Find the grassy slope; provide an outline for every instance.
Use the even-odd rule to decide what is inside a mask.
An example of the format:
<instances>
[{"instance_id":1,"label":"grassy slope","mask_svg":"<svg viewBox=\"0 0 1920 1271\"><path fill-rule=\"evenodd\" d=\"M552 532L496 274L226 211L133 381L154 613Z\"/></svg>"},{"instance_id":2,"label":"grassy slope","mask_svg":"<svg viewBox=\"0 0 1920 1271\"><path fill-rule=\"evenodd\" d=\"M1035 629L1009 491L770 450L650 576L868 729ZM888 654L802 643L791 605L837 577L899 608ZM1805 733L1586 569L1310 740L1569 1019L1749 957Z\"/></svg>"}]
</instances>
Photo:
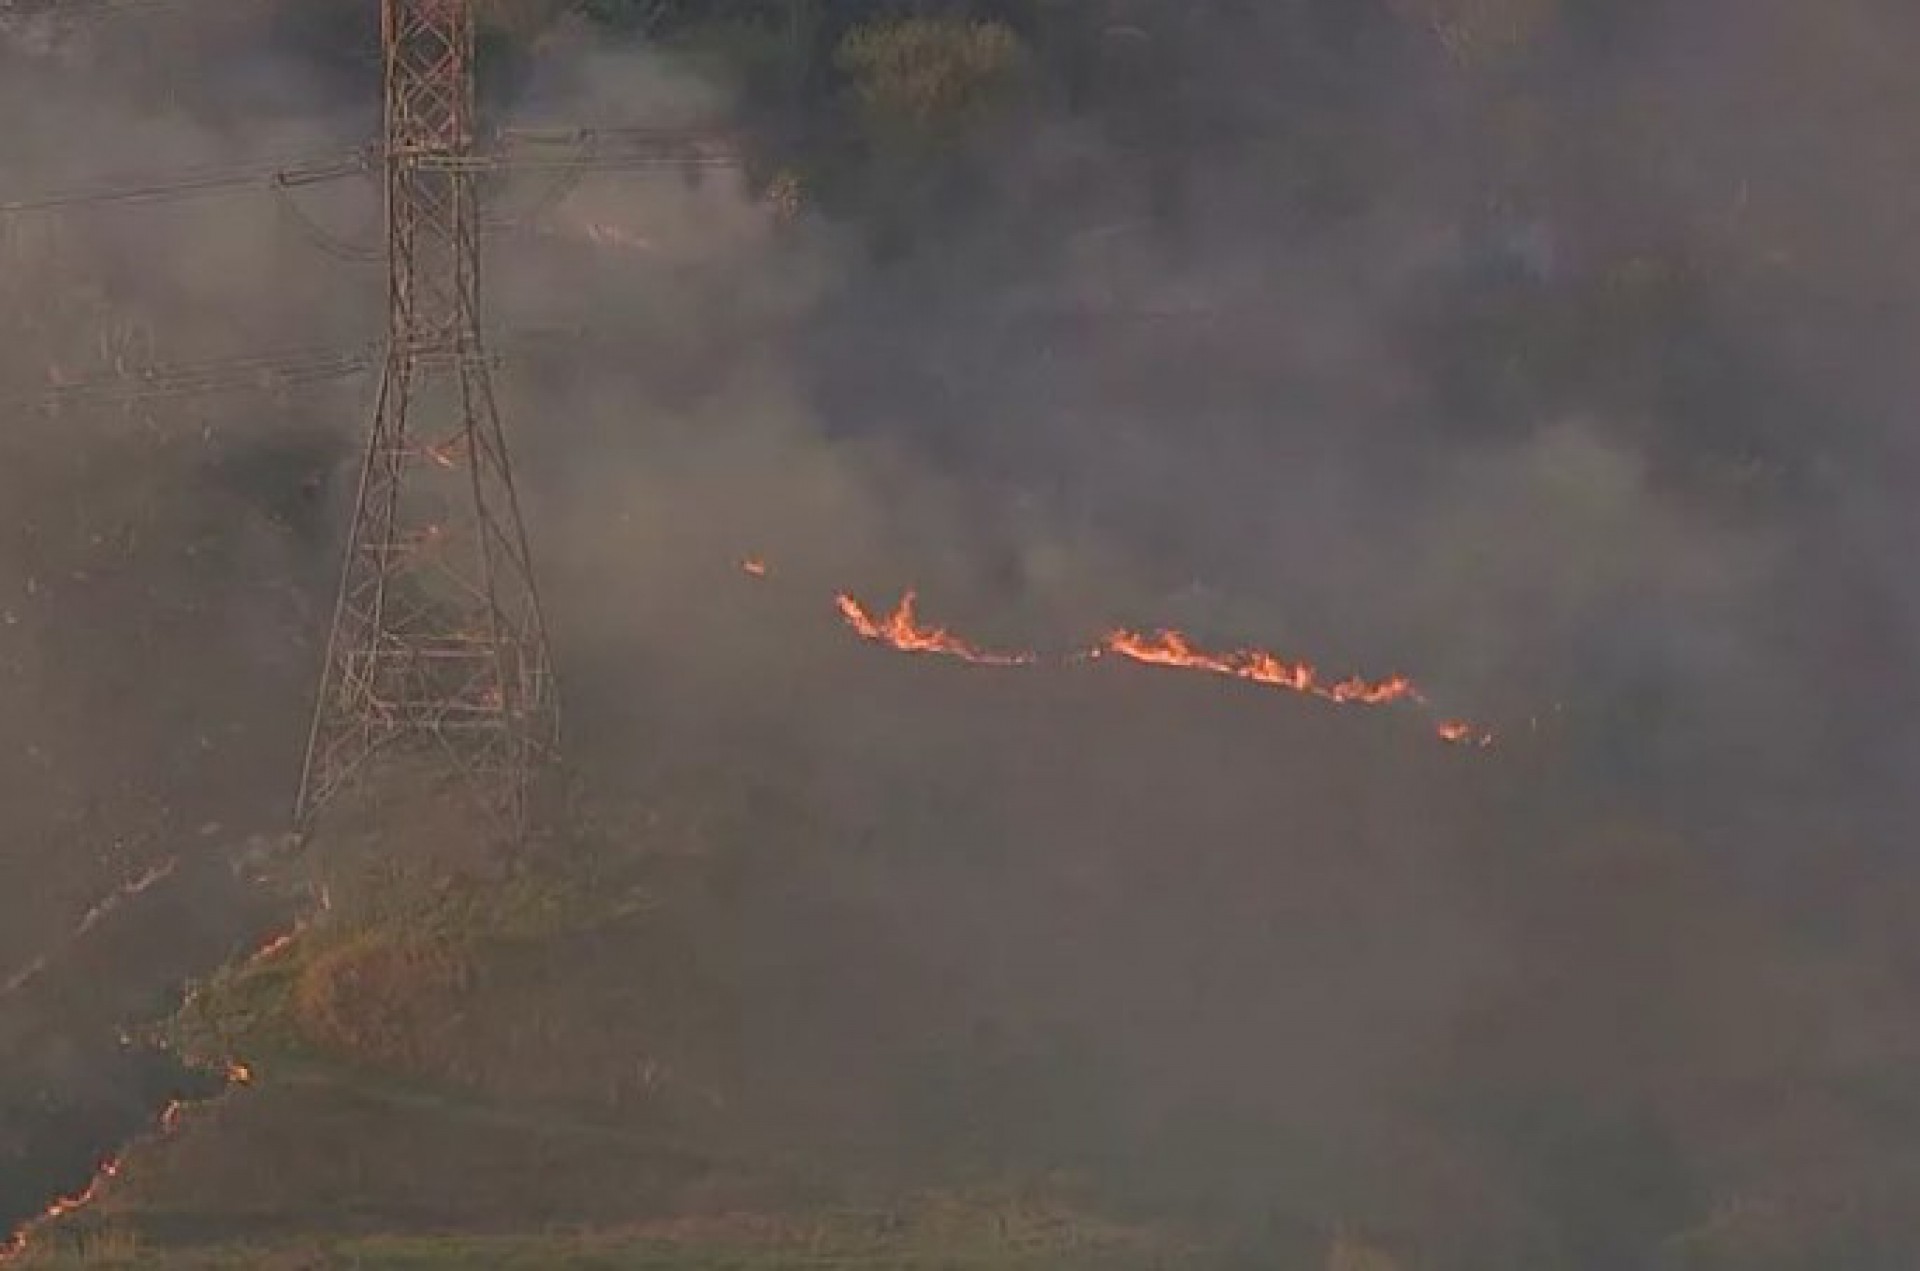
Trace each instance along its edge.
<instances>
[{"instance_id":1,"label":"grassy slope","mask_svg":"<svg viewBox=\"0 0 1920 1271\"><path fill-rule=\"evenodd\" d=\"M292 1231L194 1242L166 1238L164 1217L121 1203L44 1239L24 1265L36 1267L136 1265L146 1267L389 1267L444 1266L533 1267L799 1267L1104 1268L1204 1265L1211 1260L1157 1237L1098 1224L1070 1213L1039 1210L990 1197L957 1195L923 1198L910 1208L871 1212L828 1209L718 1215L538 1232L306 1235Z\"/></svg>"},{"instance_id":2,"label":"grassy slope","mask_svg":"<svg viewBox=\"0 0 1920 1271\"><path fill-rule=\"evenodd\" d=\"M462 1267L519 1268L534 1271L556 1268L697 1271L777 1271L836 1268L948 1269L952 1271L1125 1271L1170 1265L1165 1254L1097 1246L962 1244L938 1237L826 1234L817 1236L796 1230L783 1238L754 1240L719 1233L682 1237L612 1234L482 1237L384 1237L328 1242L291 1241L274 1246L254 1244L166 1252L132 1242L102 1244L94 1252L55 1256L33 1263L38 1266L139 1266L171 1271L285 1267L379 1269Z\"/></svg>"},{"instance_id":3,"label":"grassy slope","mask_svg":"<svg viewBox=\"0 0 1920 1271\"><path fill-rule=\"evenodd\" d=\"M1081 1194L1014 1171L931 1167L909 1180L886 1157L808 1137L842 1105L795 1110L818 1069L771 1093L742 1075L732 1020L741 1007L727 954L725 904L709 890L707 869L575 843L539 871L492 877L461 835L389 812L385 828L344 835L296 865L330 901L298 939L272 956L232 965L197 989L169 1032L186 1057L214 1066L244 1058L255 1079L213 1105L190 1110L173 1136L136 1152L100 1202L37 1237L27 1265L137 1265L143 1267L916 1267L991 1268L1202 1265L1161 1236L1100 1221ZM390 852L393 834L430 834L439 848Z\"/></svg>"}]
</instances>

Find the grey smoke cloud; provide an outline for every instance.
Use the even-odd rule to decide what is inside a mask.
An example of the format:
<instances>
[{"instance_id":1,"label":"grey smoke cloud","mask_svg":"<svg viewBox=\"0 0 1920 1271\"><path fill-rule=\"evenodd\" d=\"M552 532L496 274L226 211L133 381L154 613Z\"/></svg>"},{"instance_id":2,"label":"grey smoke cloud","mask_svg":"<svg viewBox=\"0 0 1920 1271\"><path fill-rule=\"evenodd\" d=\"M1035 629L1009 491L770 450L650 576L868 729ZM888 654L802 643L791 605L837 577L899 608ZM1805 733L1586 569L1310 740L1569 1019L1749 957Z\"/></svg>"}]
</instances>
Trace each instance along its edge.
<instances>
[{"instance_id":1,"label":"grey smoke cloud","mask_svg":"<svg viewBox=\"0 0 1920 1271\"><path fill-rule=\"evenodd\" d=\"M958 1064L948 1091L1002 1149L1096 1167L1155 1196L1304 1220L1339 1212L1415 1227L1441 1258L1509 1247L1596 1267L1745 1188L1800 1188L1807 1158L1864 1177L1902 1157L1841 1088L1892 1071L1913 1025L1887 900L1912 886L1898 843L1912 629L1903 562L1909 251L1896 229L1902 11L1858 0L1815 22L1801 6L1652 6L1606 49L1549 49L1559 81L1494 90L1415 50L1380 54L1307 115L1269 69L1301 63L1301 29L1190 30L1186 147L1147 165L1094 123L1049 112L995 152L970 215L925 212L920 254L877 264L849 228L817 212L785 225L736 177L594 176L492 247L498 325L585 329L581 342L517 360L504 397L561 648L577 755L609 799L673 805L681 783L772 787L791 817L711 811L709 832L765 870L738 900L752 1033L789 1065L749 1071L768 1110L828 1073L864 1077L872 1103L828 1110L873 1138L936 1142L954 1123L920 1065ZM92 896L148 843L72 821L103 785L139 789L107 815L134 824L185 798L266 818L304 712L338 524L298 491L343 458L359 404L336 393L160 407L15 426L7 494L47 528L0 553L16 709L0 732L15 835L0 894ZM300 233L255 199L59 221L70 255L10 253L8 375L36 383L42 356L98 363L97 328L132 311L163 357L369 338L378 276L301 252ZM1113 625L1178 624L1217 644L1263 643L1345 673L1402 671L1502 734L1486 755L1447 751L1410 720L1114 665L997 672L901 660L850 640L829 607L838 588L885 605L914 585L930 615L989 643L1069 648ZM318 98L310 116L239 130L60 88L56 71L28 69L34 126L8 136L0 173L22 187L355 140L356 106ZM726 94L660 57L598 47L575 31L533 68L522 121L672 122L711 115ZM138 531L109 593L50 579L98 569L92 535L128 523ZM26 910L0 929L0 971L29 956L58 925ZM326 225L354 224L367 193L344 188L302 205ZM1526 98L1537 115L1518 134L1490 126ZM119 673L159 648L165 683ZM1206 125L1234 111L1254 118L1237 140ZM530 206L535 177L503 190L501 208ZM1170 226L1161 203L1177 169L1186 196ZM12 750L53 750L58 782ZM178 608L158 646L141 622Z\"/></svg>"}]
</instances>

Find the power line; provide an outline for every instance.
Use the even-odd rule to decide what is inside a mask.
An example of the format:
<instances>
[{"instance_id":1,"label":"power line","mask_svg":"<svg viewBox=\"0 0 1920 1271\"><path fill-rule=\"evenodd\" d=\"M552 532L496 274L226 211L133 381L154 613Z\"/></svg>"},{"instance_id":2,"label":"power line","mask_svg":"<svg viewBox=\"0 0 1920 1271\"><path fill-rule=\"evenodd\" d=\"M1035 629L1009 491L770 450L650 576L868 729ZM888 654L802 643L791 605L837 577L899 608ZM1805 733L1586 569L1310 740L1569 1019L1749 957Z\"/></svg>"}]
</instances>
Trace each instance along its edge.
<instances>
[{"instance_id":1,"label":"power line","mask_svg":"<svg viewBox=\"0 0 1920 1271\"><path fill-rule=\"evenodd\" d=\"M489 167L477 152L476 23L471 0L383 0L383 28L388 288L386 356L367 440L296 806L295 819L304 829L376 758L402 745L420 747L442 759L517 848L530 825L538 775L558 754L559 716L546 624L485 345L477 177Z\"/></svg>"},{"instance_id":2,"label":"power line","mask_svg":"<svg viewBox=\"0 0 1920 1271\"><path fill-rule=\"evenodd\" d=\"M466 161L467 170L482 173L540 172L573 174L655 168L690 169L738 167L743 147L733 136L715 132L613 127L543 131L522 130L503 133L504 146ZM98 185L0 202L0 215L15 215L95 206L149 204L203 196L259 185L283 190L374 173L383 155L375 145L349 150L310 154L291 160L279 159L180 171L139 181Z\"/></svg>"},{"instance_id":3,"label":"power line","mask_svg":"<svg viewBox=\"0 0 1920 1271\"><path fill-rule=\"evenodd\" d=\"M296 348L193 362L151 364L114 374L73 380L0 397L0 403L53 406L66 402L106 399L124 401L256 391L273 391L349 377L378 368L387 353L382 343L352 346ZM485 342L491 351L483 360L497 366L506 356L563 349L577 350L594 342L582 327L529 327L492 333Z\"/></svg>"},{"instance_id":4,"label":"power line","mask_svg":"<svg viewBox=\"0 0 1920 1271\"><path fill-rule=\"evenodd\" d=\"M0 19L15 14L25 17L56 16L62 19L109 19L114 17L162 12L166 10L221 6L230 7L241 0L0 0ZM585 8L585 0L571 0L560 12L577 15ZM286 0L250 0L253 4L264 7Z\"/></svg>"},{"instance_id":5,"label":"power line","mask_svg":"<svg viewBox=\"0 0 1920 1271\"><path fill-rule=\"evenodd\" d=\"M236 391L267 391L322 382L363 372L376 363L379 350L371 346L340 349L297 349L196 362L163 364L132 368L121 374L70 381L15 395L14 400L56 407L64 402L96 399L143 400L168 397L217 394Z\"/></svg>"},{"instance_id":6,"label":"power line","mask_svg":"<svg viewBox=\"0 0 1920 1271\"><path fill-rule=\"evenodd\" d=\"M142 181L55 192L23 199L0 201L0 215L17 215L93 206L149 204L203 196L259 184L289 188L370 173L373 159L366 151L331 152L294 161L279 160L185 170Z\"/></svg>"},{"instance_id":7,"label":"power line","mask_svg":"<svg viewBox=\"0 0 1920 1271\"><path fill-rule=\"evenodd\" d=\"M295 226L310 243L327 255L350 264L377 264L381 258L379 248L358 243L329 231L312 218L292 195L286 183L275 181L270 184L277 203L287 222Z\"/></svg>"},{"instance_id":8,"label":"power line","mask_svg":"<svg viewBox=\"0 0 1920 1271\"><path fill-rule=\"evenodd\" d=\"M237 0L41 0L37 3L14 0L0 0L0 19L14 14L25 18L54 17L63 21L100 20L124 15L162 12L166 10L197 7L232 6ZM275 0L252 0L256 5L272 4Z\"/></svg>"}]
</instances>

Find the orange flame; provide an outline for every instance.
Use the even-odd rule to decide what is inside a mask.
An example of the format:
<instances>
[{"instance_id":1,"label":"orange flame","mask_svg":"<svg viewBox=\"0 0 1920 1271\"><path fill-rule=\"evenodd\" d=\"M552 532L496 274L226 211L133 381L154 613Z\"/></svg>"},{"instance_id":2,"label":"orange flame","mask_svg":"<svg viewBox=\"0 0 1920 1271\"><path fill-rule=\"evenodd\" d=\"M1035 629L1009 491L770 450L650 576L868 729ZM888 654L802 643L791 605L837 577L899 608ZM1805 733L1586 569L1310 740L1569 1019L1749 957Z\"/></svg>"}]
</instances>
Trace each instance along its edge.
<instances>
[{"instance_id":1,"label":"orange flame","mask_svg":"<svg viewBox=\"0 0 1920 1271\"><path fill-rule=\"evenodd\" d=\"M198 1105L171 1097L154 1122L152 1131L102 1162L84 1188L68 1196L63 1196L17 1227L0 1245L0 1266L25 1256L35 1237L65 1217L90 1207L127 1167L127 1156L137 1149L176 1136L188 1113L198 1106L204 1106L253 1083L253 1069L238 1060L227 1060L226 1087ZM292 943L299 929L274 938L248 958L248 965L269 958Z\"/></svg>"},{"instance_id":2,"label":"orange flame","mask_svg":"<svg viewBox=\"0 0 1920 1271\"><path fill-rule=\"evenodd\" d=\"M53 1224L91 1206L99 1200L109 1185L123 1173L128 1156L136 1147L147 1146L173 1136L181 1129L187 1114L195 1105L177 1098L169 1100L156 1119L152 1130L118 1154L102 1160L84 1189L52 1201L39 1214L25 1222L0 1243L0 1264L11 1263L25 1255L36 1237ZM229 1063L227 1087L205 1103L222 1097L236 1087L251 1082L251 1073L243 1064Z\"/></svg>"},{"instance_id":3,"label":"orange flame","mask_svg":"<svg viewBox=\"0 0 1920 1271\"><path fill-rule=\"evenodd\" d=\"M1289 661L1266 650L1248 649L1222 654L1198 650L1185 635L1176 631L1163 631L1153 637L1120 629L1106 636L1086 654L1094 659L1107 653L1147 665L1199 671L1289 690L1333 703L1378 706L1402 703L1426 707L1429 701L1409 678L1397 674L1374 682L1357 676L1326 684L1311 663ZM1464 721L1446 719L1435 726L1436 735L1446 743L1484 748L1493 745L1494 735Z\"/></svg>"},{"instance_id":4,"label":"orange flame","mask_svg":"<svg viewBox=\"0 0 1920 1271\"><path fill-rule=\"evenodd\" d=\"M1095 659L1109 655L1144 665L1201 672L1291 691L1335 704L1379 706L1402 704L1426 707L1429 701L1408 677L1396 674L1376 681L1357 676L1326 682L1311 663L1291 661L1264 649L1244 649L1223 653L1201 650L1183 633L1167 629L1152 635L1120 628L1064 660ZM844 592L835 599L844 620L861 638L906 652L945 655L976 664L996 666L1029 665L1039 660L1032 652L1005 653L982 650L943 628L921 624L915 611L916 593L908 590L893 614L877 618ZM1450 744L1487 748L1493 744L1494 735L1462 720L1444 720L1433 726L1438 738Z\"/></svg>"},{"instance_id":5,"label":"orange flame","mask_svg":"<svg viewBox=\"0 0 1920 1271\"><path fill-rule=\"evenodd\" d=\"M1377 682L1353 677L1329 685L1321 682L1317 670L1306 662L1290 662L1266 650L1250 649L1224 654L1211 653L1195 648L1184 634L1174 631L1163 631L1153 637L1120 629L1107 635L1090 653L1093 657L1108 653L1147 665L1202 671L1305 694L1340 704L1383 705L1403 701L1421 704L1425 700L1406 676L1392 676Z\"/></svg>"},{"instance_id":6,"label":"orange flame","mask_svg":"<svg viewBox=\"0 0 1920 1271\"><path fill-rule=\"evenodd\" d=\"M93 1204L108 1185L123 1169L123 1159L115 1157L103 1161L88 1184L82 1191L54 1200L38 1215L24 1224L4 1243L0 1243L0 1264L14 1261L26 1253L34 1236L53 1223ZM167 1112L171 1113L174 1106L170 1103Z\"/></svg>"},{"instance_id":7,"label":"orange flame","mask_svg":"<svg viewBox=\"0 0 1920 1271\"><path fill-rule=\"evenodd\" d=\"M740 561L740 567L743 572L753 578L762 579L769 576L770 570L766 562L758 558L749 557Z\"/></svg>"},{"instance_id":8,"label":"orange flame","mask_svg":"<svg viewBox=\"0 0 1920 1271\"><path fill-rule=\"evenodd\" d=\"M177 1133L194 1104L174 1098L163 1107L152 1131L101 1163L86 1187L78 1193L58 1198L0 1242L0 1266L22 1258L37 1235L52 1224L95 1203L108 1185L124 1171L126 1158L134 1149L160 1141ZM202 1103L212 1103L240 1088L252 1085L257 1077L252 1068L238 1059L228 1059L224 1069L225 1088ZM267 941L246 960L250 967L283 953L300 935L302 928L298 926ZM176 863L171 861L132 884L128 890L136 894L171 873Z\"/></svg>"},{"instance_id":9,"label":"orange flame","mask_svg":"<svg viewBox=\"0 0 1920 1271\"><path fill-rule=\"evenodd\" d=\"M1028 665L1036 661L1034 654L1026 652L1007 653L981 650L942 628L922 625L915 612L916 593L908 590L893 613L883 618L874 617L852 597L843 593L835 598L845 622L863 639L888 645L903 652L942 655L979 665L1000 666Z\"/></svg>"}]
</instances>

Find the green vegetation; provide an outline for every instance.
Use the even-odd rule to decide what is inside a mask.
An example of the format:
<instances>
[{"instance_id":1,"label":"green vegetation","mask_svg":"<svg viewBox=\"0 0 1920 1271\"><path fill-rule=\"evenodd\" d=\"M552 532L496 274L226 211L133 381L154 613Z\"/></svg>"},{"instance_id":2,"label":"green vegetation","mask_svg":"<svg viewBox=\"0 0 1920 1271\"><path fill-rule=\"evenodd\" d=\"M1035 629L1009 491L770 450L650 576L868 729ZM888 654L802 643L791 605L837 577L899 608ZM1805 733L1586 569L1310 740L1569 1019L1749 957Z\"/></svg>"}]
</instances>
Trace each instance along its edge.
<instances>
[{"instance_id":1,"label":"green vegetation","mask_svg":"<svg viewBox=\"0 0 1920 1271\"><path fill-rule=\"evenodd\" d=\"M849 32L839 47L835 64L846 73L870 127L879 132L909 129L934 137L973 125L1003 104L1018 76L1023 49L1014 33L1003 24L931 19L909 20L861 26Z\"/></svg>"}]
</instances>

